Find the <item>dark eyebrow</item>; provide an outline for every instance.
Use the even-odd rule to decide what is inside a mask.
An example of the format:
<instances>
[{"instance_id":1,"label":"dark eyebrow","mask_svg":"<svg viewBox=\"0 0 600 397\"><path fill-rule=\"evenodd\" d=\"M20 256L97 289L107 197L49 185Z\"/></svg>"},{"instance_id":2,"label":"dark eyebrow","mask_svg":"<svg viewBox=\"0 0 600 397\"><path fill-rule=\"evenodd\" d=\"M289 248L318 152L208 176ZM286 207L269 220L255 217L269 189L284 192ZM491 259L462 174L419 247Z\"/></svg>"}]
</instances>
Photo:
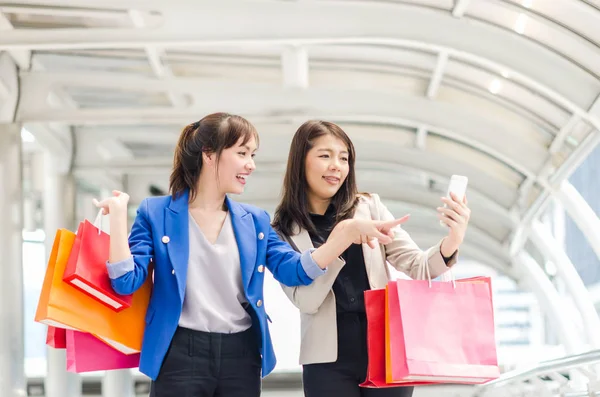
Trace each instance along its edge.
<instances>
[{"instance_id":1,"label":"dark eyebrow","mask_svg":"<svg viewBox=\"0 0 600 397\"><path fill-rule=\"evenodd\" d=\"M318 149L318 151L325 151L331 153L333 153L333 150L328 148L321 148L323 149ZM340 154L346 154L347 156L348 152L346 151L341 151Z\"/></svg>"},{"instance_id":2,"label":"dark eyebrow","mask_svg":"<svg viewBox=\"0 0 600 397\"><path fill-rule=\"evenodd\" d=\"M242 148L244 148L249 151L252 151L250 147L247 145L243 145ZM256 150L258 149L254 149L254 153Z\"/></svg>"}]
</instances>

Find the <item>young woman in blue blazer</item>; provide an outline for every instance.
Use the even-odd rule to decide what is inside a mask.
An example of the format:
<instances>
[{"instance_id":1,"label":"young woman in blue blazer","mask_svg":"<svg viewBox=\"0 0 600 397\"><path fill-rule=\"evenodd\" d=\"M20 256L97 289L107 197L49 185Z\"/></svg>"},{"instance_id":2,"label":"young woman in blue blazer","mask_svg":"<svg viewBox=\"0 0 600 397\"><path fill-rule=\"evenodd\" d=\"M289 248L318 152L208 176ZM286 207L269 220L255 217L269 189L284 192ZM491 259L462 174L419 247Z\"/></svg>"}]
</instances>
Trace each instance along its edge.
<instances>
[{"instance_id":1,"label":"young woman in blue blazer","mask_svg":"<svg viewBox=\"0 0 600 397\"><path fill-rule=\"evenodd\" d=\"M254 156L258 143L258 135L251 123L241 117L224 113L215 113L185 127L176 146L170 184L170 196L147 198L141 202L129 238L127 228L127 194L115 191L111 197L95 204L110 216L111 235L110 254L107 266L114 290L121 294L131 294L141 286L153 270L153 290L146 316L146 327L141 353L140 370L152 379L151 397L214 396L260 396L261 378L272 371L276 362L269 332L263 298L264 269L269 269L278 281L289 286L307 285L326 271L326 266L346 250L352 243L375 239L382 243L391 242L392 230L401 220L382 222L349 220L339 224L320 248L299 253L280 240L270 225L270 218L265 210L232 201L226 194L242 194L248 178L255 169Z\"/></svg>"}]
</instances>

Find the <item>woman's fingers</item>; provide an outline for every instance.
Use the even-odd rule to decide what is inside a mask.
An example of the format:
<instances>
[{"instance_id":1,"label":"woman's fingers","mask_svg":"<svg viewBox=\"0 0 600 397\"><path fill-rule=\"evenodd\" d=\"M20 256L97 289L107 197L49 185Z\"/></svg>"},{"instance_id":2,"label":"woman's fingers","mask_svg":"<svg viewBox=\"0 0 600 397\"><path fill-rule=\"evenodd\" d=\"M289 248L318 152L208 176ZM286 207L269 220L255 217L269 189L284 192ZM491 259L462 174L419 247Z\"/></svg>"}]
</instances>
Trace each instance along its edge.
<instances>
[{"instance_id":1,"label":"woman's fingers","mask_svg":"<svg viewBox=\"0 0 600 397\"><path fill-rule=\"evenodd\" d=\"M446 203L447 208L451 209L456 212L462 215L464 212L464 207L460 204L458 203L454 200L450 198L444 197L440 198L445 205Z\"/></svg>"},{"instance_id":2,"label":"woman's fingers","mask_svg":"<svg viewBox=\"0 0 600 397\"><path fill-rule=\"evenodd\" d=\"M376 248L379 244L378 240L376 239L369 239L368 243L367 243L370 248L372 249Z\"/></svg>"},{"instance_id":3,"label":"woman's fingers","mask_svg":"<svg viewBox=\"0 0 600 397\"><path fill-rule=\"evenodd\" d=\"M457 222L464 218L460 214L453 210L447 208L441 207L437 209L439 213L444 215L449 218Z\"/></svg>"},{"instance_id":4,"label":"woman's fingers","mask_svg":"<svg viewBox=\"0 0 600 397\"><path fill-rule=\"evenodd\" d=\"M380 244L387 244L391 242L392 238L379 232L376 230L366 235L361 235L360 239L359 239L353 243L358 244L367 244L371 249L376 248Z\"/></svg>"},{"instance_id":5,"label":"woman's fingers","mask_svg":"<svg viewBox=\"0 0 600 397\"><path fill-rule=\"evenodd\" d=\"M98 200L94 198L93 201L93 203L96 207L101 209L103 215L108 215L109 213L109 206L107 200L103 200L99 202Z\"/></svg>"},{"instance_id":6,"label":"woman's fingers","mask_svg":"<svg viewBox=\"0 0 600 397\"><path fill-rule=\"evenodd\" d=\"M403 217L388 221L379 221L378 225L378 229L384 229L386 230L391 229L397 226L406 222L407 222L410 217L410 214L408 214L404 216Z\"/></svg>"},{"instance_id":7,"label":"woman's fingers","mask_svg":"<svg viewBox=\"0 0 600 397\"><path fill-rule=\"evenodd\" d=\"M449 217L443 214L438 214L438 218L447 226L451 228L457 226L458 223Z\"/></svg>"},{"instance_id":8,"label":"woman's fingers","mask_svg":"<svg viewBox=\"0 0 600 397\"><path fill-rule=\"evenodd\" d=\"M393 238L393 229L399 225L405 223L410 217L410 215L406 215L401 218L396 219L388 221L375 221L374 224L378 231L389 237Z\"/></svg>"}]
</instances>

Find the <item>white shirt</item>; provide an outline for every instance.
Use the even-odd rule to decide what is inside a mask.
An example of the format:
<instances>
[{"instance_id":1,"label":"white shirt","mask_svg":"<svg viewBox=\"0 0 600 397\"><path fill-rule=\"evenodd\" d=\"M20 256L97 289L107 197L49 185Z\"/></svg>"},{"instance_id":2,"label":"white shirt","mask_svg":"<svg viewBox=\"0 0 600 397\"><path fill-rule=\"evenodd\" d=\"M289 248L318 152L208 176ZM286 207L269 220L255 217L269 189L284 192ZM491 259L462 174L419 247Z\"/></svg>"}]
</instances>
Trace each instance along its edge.
<instances>
[{"instance_id":1,"label":"white shirt","mask_svg":"<svg viewBox=\"0 0 600 397\"><path fill-rule=\"evenodd\" d=\"M178 324L182 327L206 332L225 333L232 333L241 332L249 328L252 324L251 317L241 304L247 303L242 281L239 251L233 230L229 212L224 222L215 244L209 242L191 214L189 214L189 259L185 294L182 313Z\"/></svg>"}]
</instances>

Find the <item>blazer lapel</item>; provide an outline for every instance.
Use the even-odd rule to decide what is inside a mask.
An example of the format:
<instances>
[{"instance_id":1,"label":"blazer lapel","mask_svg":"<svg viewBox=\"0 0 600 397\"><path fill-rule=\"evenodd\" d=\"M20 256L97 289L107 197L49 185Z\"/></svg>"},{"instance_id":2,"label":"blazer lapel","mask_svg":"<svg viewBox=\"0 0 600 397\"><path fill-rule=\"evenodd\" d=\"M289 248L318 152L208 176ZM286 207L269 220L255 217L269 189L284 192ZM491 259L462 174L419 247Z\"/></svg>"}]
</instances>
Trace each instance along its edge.
<instances>
[{"instance_id":1,"label":"blazer lapel","mask_svg":"<svg viewBox=\"0 0 600 397\"><path fill-rule=\"evenodd\" d=\"M189 202L188 204L189 194L187 190L183 194L176 199L172 199L170 204L165 210L165 236L161 237L162 244L166 244L169 257L177 280L180 297L182 302L184 298L187 275L189 255Z\"/></svg>"},{"instance_id":2,"label":"blazer lapel","mask_svg":"<svg viewBox=\"0 0 600 397\"><path fill-rule=\"evenodd\" d=\"M300 233L291 236L291 239L300 251L301 252L303 252L309 249L314 248L314 246L310 238L309 232L303 229L298 232Z\"/></svg>"},{"instance_id":3,"label":"blazer lapel","mask_svg":"<svg viewBox=\"0 0 600 397\"><path fill-rule=\"evenodd\" d=\"M248 212L239 204L227 197L225 201L231 215L231 221L238 247L243 284L246 291L247 291L255 268L257 256L257 233L252 215ZM268 239L268 230L263 232Z\"/></svg>"},{"instance_id":4,"label":"blazer lapel","mask_svg":"<svg viewBox=\"0 0 600 397\"><path fill-rule=\"evenodd\" d=\"M376 256L380 249L376 248L374 249L370 248L368 244L362 244L363 255L367 274L369 280L372 285L371 270L374 266L378 259ZM355 210L354 219L371 219L371 213L368 204L361 198L358 203Z\"/></svg>"}]
</instances>

